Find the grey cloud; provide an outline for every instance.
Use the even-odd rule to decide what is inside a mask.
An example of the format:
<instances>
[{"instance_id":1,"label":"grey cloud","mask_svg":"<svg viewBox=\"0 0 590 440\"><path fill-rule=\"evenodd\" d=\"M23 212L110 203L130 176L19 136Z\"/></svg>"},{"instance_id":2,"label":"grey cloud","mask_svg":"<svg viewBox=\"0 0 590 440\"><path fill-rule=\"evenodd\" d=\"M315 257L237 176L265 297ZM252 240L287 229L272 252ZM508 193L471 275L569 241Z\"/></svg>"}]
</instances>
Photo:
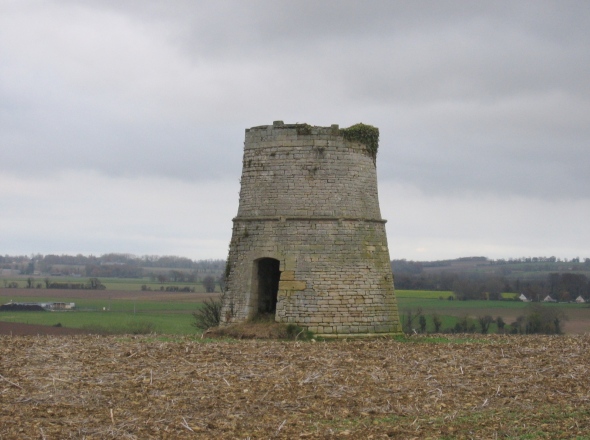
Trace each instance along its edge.
<instances>
[{"instance_id":1,"label":"grey cloud","mask_svg":"<svg viewBox=\"0 0 590 440\"><path fill-rule=\"evenodd\" d=\"M86 236L83 252L112 251L115 244L130 246L123 252L180 253L191 256L190 247L203 246L202 257L215 246L215 256L223 257L231 228L229 203L236 203L245 128L280 120L320 125L370 123L382 130L378 169L381 187L403 187L409 190L384 192L382 200L397 258L455 257L489 252L491 256L512 257L526 249L562 249L564 253L585 252L583 224L590 200L590 148L590 83L587 78L590 67L590 3L583 1L518 1L471 2L457 1L227 1L213 2L141 0L32 0L0 3L0 174L3 184L15 191L0 196L5 212L0 222L0 242L10 244L11 252L54 252L69 239L59 234L66 220L73 252ZM202 220L202 232L216 228L214 244L195 232L194 218ZM165 226L178 205L190 209L175 217L172 229ZM559 232L562 212L571 214L566 233ZM520 219L497 222L497 212ZM97 226L104 232L99 238L87 237ZM46 211L42 223L35 217L40 205ZM41 250L39 243L48 236L57 237ZM165 207L155 221L152 205ZM550 218L551 223L531 226L538 218ZM83 214L87 205L104 214ZM548 245L537 238L552 235ZM431 248L427 255L416 249Z\"/></svg>"},{"instance_id":2,"label":"grey cloud","mask_svg":"<svg viewBox=\"0 0 590 440\"><path fill-rule=\"evenodd\" d=\"M499 2L477 3L435 1L401 2L282 2L102 1L58 1L43 5L46 11L35 15L36 4L17 17L26 24L53 18L45 32L61 28L59 36L49 34L41 52L31 40L21 58L12 51L15 71L2 70L0 143L11 146L2 152L0 167L6 171L33 170L46 173L63 169L95 169L106 175L157 175L189 180L238 176L244 128L278 119L319 124L367 122L382 128L381 170L383 178L412 183L429 192L485 191L559 197L588 197L588 179L581 163L588 162L589 88L586 73L590 67L589 38L590 7L584 2ZM3 45L18 41L18 35L6 34Z\"/></svg>"}]
</instances>

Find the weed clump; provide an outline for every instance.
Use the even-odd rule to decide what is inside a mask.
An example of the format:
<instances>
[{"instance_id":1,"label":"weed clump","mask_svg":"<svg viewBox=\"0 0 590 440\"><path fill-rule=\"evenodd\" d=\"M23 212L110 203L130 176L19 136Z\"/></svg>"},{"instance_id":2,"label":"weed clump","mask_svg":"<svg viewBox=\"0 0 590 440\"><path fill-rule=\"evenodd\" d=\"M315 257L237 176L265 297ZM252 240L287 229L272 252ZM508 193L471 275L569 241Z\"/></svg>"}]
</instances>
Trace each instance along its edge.
<instances>
[{"instance_id":1,"label":"weed clump","mask_svg":"<svg viewBox=\"0 0 590 440\"><path fill-rule=\"evenodd\" d=\"M305 328L303 328L295 324L287 324L285 328L285 335L283 339L294 340L310 340L314 338L314 333Z\"/></svg>"},{"instance_id":2,"label":"weed clump","mask_svg":"<svg viewBox=\"0 0 590 440\"><path fill-rule=\"evenodd\" d=\"M192 314L194 319L192 326L200 330L206 330L220 325L221 321L222 299L207 299L199 309Z\"/></svg>"},{"instance_id":3,"label":"weed clump","mask_svg":"<svg viewBox=\"0 0 590 440\"><path fill-rule=\"evenodd\" d=\"M216 337L227 337L237 339L271 339L301 341L311 341L314 337L314 333L293 323L287 324L274 322L274 317L271 321L267 314L256 317L249 321L210 329L206 332L207 336Z\"/></svg>"}]
</instances>

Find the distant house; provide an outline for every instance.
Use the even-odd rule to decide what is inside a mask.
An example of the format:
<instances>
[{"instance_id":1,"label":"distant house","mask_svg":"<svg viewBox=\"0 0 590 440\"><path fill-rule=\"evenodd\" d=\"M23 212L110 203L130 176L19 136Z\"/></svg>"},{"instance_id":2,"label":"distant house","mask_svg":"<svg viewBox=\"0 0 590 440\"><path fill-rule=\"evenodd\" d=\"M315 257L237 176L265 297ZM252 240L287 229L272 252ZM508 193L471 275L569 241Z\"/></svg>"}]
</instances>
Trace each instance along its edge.
<instances>
[{"instance_id":1,"label":"distant house","mask_svg":"<svg viewBox=\"0 0 590 440\"><path fill-rule=\"evenodd\" d=\"M543 300L543 302L558 302L554 299L549 295L547 295Z\"/></svg>"},{"instance_id":2,"label":"distant house","mask_svg":"<svg viewBox=\"0 0 590 440\"><path fill-rule=\"evenodd\" d=\"M530 302L530 300L523 294L522 294L517 298L523 302Z\"/></svg>"},{"instance_id":3,"label":"distant house","mask_svg":"<svg viewBox=\"0 0 590 440\"><path fill-rule=\"evenodd\" d=\"M13 276L18 275L20 274L20 270L14 269L0 269L0 275L5 276Z\"/></svg>"},{"instance_id":4,"label":"distant house","mask_svg":"<svg viewBox=\"0 0 590 440\"><path fill-rule=\"evenodd\" d=\"M586 302L582 296L580 296L582 295L578 296L575 300L576 303L584 303Z\"/></svg>"},{"instance_id":5,"label":"distant house","mask_svg":"<svg viewBox=\"0 0 590 440\"><path fill-rule=\"evenodd\" d=\"M51 303L48 303L49 309L53 311L58 310L73 310L75 307L75 303L55 302Z\"/></svg>"}]
</instances>

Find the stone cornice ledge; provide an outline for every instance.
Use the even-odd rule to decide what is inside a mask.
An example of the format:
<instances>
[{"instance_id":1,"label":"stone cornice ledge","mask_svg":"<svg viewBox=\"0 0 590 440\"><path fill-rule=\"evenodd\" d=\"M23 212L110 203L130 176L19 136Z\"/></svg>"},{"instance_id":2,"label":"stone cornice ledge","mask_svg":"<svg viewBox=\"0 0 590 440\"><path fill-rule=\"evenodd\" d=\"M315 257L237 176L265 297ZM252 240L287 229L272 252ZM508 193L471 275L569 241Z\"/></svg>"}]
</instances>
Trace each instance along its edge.
<instances>
[{"instance_id":1,"label":"stone cornice ledge","mask_svg":"<svg viewBox=\"0 0 590 440\"><path fill-rule=\"evenodd\" d=\"M236 217L231 220L234 222L273 221L327 221L343 222L341 221L354 221L378 223L385 223L388 221L384 219L358 218L352 217L316 216L258 216L254 217Z\"/></svg>"}]
</instances>

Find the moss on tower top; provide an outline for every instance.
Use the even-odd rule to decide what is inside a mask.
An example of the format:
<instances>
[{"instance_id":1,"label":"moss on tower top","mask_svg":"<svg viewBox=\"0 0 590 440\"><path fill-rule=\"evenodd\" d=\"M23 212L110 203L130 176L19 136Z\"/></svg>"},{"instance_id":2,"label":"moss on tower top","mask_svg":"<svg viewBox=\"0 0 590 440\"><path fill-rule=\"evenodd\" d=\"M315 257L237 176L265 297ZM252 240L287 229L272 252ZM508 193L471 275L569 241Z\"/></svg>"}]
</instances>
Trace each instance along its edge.
<instances>
[{"instance_id":1,"label":"moss on tower top","mask_svg":"<svg viewBox=\"0 0 590 440\"><path fill-rule=\"evenodd\" d=\"M370 155L376 160L377 150L378 152L379 136L379 129L373 126L359 123L347 128L345 128L340 130L346 140L361 143L365 145Z\"/></svg>"}]
</instances>

